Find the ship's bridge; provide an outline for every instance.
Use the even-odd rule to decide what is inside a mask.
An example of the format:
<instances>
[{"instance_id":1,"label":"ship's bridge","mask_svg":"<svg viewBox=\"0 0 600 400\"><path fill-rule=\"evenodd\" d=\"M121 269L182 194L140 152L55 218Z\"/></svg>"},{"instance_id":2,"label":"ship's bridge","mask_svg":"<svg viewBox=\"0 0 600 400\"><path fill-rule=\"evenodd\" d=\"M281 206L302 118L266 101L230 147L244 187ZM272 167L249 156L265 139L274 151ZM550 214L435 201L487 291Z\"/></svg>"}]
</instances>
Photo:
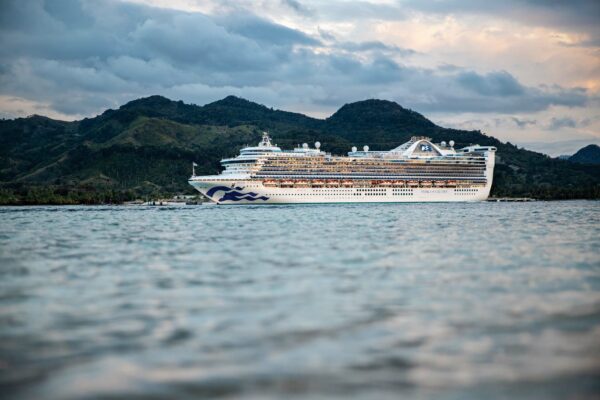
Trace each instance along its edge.
<instances>
[{"instance_id":1,"label":"ship's bridge","mask_svg":"<svg viewBox=\"0 0 600 400\"><path fill-rule=\"evenodd\" d=\"M267 132L264 132L261 141L257 146L248 146L241 149L240 153L237 157L222 159L221 164L225 169L222 174L234 174L236 175L249 173L250 169L263 154L277 154L282 153L281 148L276 145L273 145Z\"/></svg>"},{"instance_id":2,"label":"ship's bridge","mask_svg":"<svg viewBox=\"0 0 600 400\"><path fill-rule=\"evenodd\" d=\"M280 153L282 152L281 148L276 145L272 145L270 138L266 132L263 132L263 136L261 142L256 146L248 146L241 149L240 153L237 157L224 159L220 161L224 165L231 163L237 163L250 160L256 160L260 156L264 154L275 153Z\"/></svg>"},{"instance_id":3,"label":"ship's bridge","mask_svg":"<svg viewBox=\"0 0 600 400\"><path fill-rule=\"evenodd\" d=\"M281 152L282 150L277 145L273 145L269 136L267 132L263 132L262 141L256 146L246 147L240 150L240 156L251 155L261 155L267 153Z\"/></svg>"}]
</instances>

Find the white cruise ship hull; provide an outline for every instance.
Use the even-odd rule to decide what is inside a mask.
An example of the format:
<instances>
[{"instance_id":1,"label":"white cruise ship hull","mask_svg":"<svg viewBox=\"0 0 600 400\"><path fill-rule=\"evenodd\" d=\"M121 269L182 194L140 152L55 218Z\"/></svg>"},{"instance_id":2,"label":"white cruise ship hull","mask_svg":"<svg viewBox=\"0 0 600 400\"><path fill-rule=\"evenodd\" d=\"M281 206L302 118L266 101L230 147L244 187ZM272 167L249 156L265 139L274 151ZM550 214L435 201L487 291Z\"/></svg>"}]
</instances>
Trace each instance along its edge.
<instances>
[{"instance_id":1,"label":"white cruise ship hull","mask_svg":"<svg viewBox=\"0 0 600 400\"><path fill-rule=\"evenodd\" d=\"M361 153L354 146L348 157L331 155L320 150L320 143L316 142L313 150L306 143L292 151L282 151L278 146L273 146L267 133L263 133L262 141L257 146L242 148L238 157L220 160L225 169L220 175L196 176L193 169L189 183L207 198L218 204L287 204L310 203L394 203L417 202L463 202L482 201L488 198L492 183L496 149L491 146L471 145L458 151L454 150L454 142L435 144L428 138L415 136L409 141L390 151L370 151L366 145Z\"/></svg>"},{"instance_id":2,"label":"white cruise ship hull","mask_svg":"<svg viewBox=\"0 0 600 400\"><path fill-rule=\"evenodd\" d=\"M251 180L233 180L218 179L212 180L191 178L189 182L193 187L213 202L219 204L287 204L308 203L393 203L416 202L462 202L483 201L488 198L491 185L470 187L442 188L405 187L367 188L353 187L349 188L337 187L325 187L321 188L307 187L265 187L261 181Z\"/></svg>"}]
</instances>

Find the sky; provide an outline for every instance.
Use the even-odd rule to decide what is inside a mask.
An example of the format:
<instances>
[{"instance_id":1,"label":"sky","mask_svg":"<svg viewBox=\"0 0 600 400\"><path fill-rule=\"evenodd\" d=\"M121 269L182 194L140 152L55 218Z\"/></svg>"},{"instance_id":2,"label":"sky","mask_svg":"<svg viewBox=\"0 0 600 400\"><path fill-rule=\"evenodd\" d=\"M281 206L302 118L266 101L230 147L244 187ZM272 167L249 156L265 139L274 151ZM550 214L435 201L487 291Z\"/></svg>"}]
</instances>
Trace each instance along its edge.
<instances>
[{"instance_id":1,"label":"sky","mask_svg":"<svg viewBox=\"0 0 600 400\"><path fill-rule=\"evenodd\" d=\"M444 127L479 130L500 139L555 156L572 153L587 144L600 142L600 0L514 0L492 1L466 0L205 0L0 0L0 118L11 118L37 114L68 120L93 116L137 98L157 94L200 106L232 94L272 107L326 118L346 103L372 98L391 100L416 111Z\"/></svg>"}]
</instances>

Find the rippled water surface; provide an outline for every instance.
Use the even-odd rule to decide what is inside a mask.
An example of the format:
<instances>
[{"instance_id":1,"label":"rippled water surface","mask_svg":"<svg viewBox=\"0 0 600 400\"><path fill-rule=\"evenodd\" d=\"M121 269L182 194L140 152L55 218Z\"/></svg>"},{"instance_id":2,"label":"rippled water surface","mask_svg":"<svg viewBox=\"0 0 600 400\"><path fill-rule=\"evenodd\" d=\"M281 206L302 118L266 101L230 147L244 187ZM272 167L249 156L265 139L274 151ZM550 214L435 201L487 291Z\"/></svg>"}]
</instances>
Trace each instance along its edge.
<instances>
[{"instance_id":1,"label":"rippled water surface","mask_svg":"<svg viewBox=\"0 0 600 400\"><path fill-rule=\"evenodd\" d=\"M361 205L132 207L56 207L0 208L0 392L11 397L32 399L109 398L399 398L493 399L498 398L595 398L600 392L600 202L575 202Z\"/></svg>"}]
</instances>

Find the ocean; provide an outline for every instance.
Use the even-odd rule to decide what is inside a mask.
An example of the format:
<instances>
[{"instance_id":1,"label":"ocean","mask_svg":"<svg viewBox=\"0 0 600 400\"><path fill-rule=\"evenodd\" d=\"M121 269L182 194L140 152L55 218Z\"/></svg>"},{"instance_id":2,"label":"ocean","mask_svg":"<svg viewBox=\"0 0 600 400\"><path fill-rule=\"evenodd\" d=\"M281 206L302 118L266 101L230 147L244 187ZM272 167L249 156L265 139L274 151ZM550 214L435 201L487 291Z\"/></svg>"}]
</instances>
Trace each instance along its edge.
<instances>
[{"instance_id":1,"label":"ocean","mask_svg":"<svg viewBox=\"0 0 600 400\"><path fill-rule=\"evenodd\" d=\"M20 399L173 398L430 399L530 399L597 398L600 394L600 201L568 201L520 203L381 204L147 207L142 206L0 207L0 397Z\"/></svg>"}]
</instances>

